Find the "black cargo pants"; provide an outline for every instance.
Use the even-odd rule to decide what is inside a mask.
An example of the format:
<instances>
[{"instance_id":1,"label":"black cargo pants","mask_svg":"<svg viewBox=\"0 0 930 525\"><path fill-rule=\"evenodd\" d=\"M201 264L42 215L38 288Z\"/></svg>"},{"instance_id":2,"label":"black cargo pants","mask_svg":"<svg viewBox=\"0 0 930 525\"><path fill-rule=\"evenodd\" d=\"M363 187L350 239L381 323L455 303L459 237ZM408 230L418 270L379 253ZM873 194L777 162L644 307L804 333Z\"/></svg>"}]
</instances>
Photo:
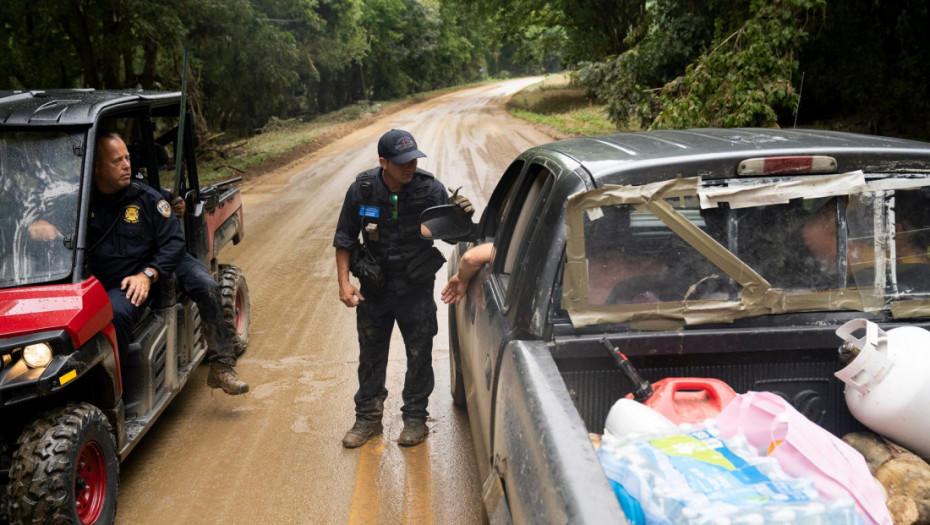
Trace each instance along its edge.
<instances>
[{"instance_id":1,"label":"black cargo pants","mask_svg":"<svg viewBox=\"0 0 930 525\"><path fill-rule=\"evenodd\" d=\"M434 375L432 367L432 341L438 330L436 314L437 309L433 296L433 282L408 289L408 293L399 296L389 289L378 295L368 294L357 308L357 326L360 350L358 372L359 388L354 398L356 406L356 417L361 420L378 421L382 418L384 400L388 394L385 384L390 342L395 320L402 334L406 350L407 368L402 396L403 404L401 411L405 420L426 420L428 399L434 387Z\"/></svg>"},{"instance_id":2,"label":"black cargo pants","mask_svg":"<svg viewBox=\"0 0 930 525\"><path fill-rule=\"evenodd\" d=\"M189 295L197 305L202 322L202 327L207 344L207 353L206 358L208 362L217 362L235 366L237 362L234 344L223 316L221 293L219 286L203 263L188 253L177 266L175 273L180 290Z\"/></svg>"}]
</instances>

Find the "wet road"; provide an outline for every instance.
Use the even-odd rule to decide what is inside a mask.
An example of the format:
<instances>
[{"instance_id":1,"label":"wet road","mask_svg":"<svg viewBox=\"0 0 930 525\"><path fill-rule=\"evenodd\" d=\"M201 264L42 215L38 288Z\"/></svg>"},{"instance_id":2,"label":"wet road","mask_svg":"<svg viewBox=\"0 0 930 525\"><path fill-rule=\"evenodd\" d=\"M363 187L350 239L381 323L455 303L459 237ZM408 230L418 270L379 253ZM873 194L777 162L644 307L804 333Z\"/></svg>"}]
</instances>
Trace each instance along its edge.
<instances>
[{"instance_id":1,"label":"wet road","mask_svg":"<svg viewBox=\"0 0 930 525\"><path fill-rule=\"evenodd\" d=\"M441 306L433 356L437 387L430 399L430 436L422 445L404 449L395 443L402 427L400 408L405 363L401 337L395 329L388 372L383 436L354 451L341 448L341 438L355 420L352 397L356 389L357 344L354 311L339 303L332 238L343 196L356 174L377 164L376 141L390 127L411 130L427 157L418 164L451 187L462 186L480 214L500 174L521 150L553 139L534 127L509 116L500 105L508 95L540 79L520 79L448 93L384 117L280 171L243 185L246 233L243 243L225 250L220 262L240 265L246 274L251 298L251 341L237 371L252 386L249 394L233 397L206 388L207 367L203 365L122 467L117 524L236 524L397 523L478 524L482 522L481 492L466 413L453 408L449 391L447 318ZM437 275L436 298L445 278L445 266ZM451 246L438 244L448 254Z\"/></svg>"}]
</instances>

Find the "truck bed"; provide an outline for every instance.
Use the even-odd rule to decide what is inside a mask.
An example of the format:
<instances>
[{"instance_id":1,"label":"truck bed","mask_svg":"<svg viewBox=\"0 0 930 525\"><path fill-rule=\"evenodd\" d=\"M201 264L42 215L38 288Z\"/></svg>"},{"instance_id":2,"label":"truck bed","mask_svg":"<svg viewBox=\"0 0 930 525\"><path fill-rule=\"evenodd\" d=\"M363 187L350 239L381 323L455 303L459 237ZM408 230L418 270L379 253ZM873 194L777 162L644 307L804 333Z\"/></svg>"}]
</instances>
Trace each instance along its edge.
<instances>
[{"instance_id":1,"label":"truck bed","mask_svg":"<svg viewBox=\"0 0 930 525\"><path fill-rule=\"evenodd\" d=\"M787 328L780 334L773 334L771 327L764 332L747 327L742 337L747 347L760 350L746 351L739 348L722 348L714 338L713 329L689 330L672 336L647 333L634 338L626 337L612 341L631 361L643 379L652 382L669 377L715 378L725 382L738 393L750 391L767 391L777 393L791 402L801 413L839 437L865 428L851 416L846 406L843 384L833 373L842 368L837 349L842 341L835 335L833 326L810 326ZM564 382L589 432L602 433L608 411L616 400L632 392L633 386L609 355L598 338L573 338L569 340L557 340L552 346L554 360Z\"/></svg>"}]
</instances>

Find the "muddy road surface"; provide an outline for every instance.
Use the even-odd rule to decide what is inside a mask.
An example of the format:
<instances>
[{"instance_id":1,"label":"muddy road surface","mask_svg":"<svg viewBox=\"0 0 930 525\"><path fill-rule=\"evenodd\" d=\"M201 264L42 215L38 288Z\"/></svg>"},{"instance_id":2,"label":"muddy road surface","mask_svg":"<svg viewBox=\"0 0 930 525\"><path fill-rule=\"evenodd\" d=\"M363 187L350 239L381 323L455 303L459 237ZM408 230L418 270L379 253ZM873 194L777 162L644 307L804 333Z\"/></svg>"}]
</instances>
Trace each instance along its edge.
<instances>
[{"instance_id":1,"label":"muddy road surface","mask_svg":"<svg viewBox=\"0 0 930 525\"><path fill-rule=\"evenodd\" d=\"M400 410L405 363L402 340L395 329L388 372L384 435L355 450L344 450L340 440L353 423L358 351L354 311L339 303L332 238L344 194L357 173L377 165L377 137L391 128L411 130L427 157L418 164L470 198L480 214L498 178L516 155L526 148L553 140L553 136L509 116L502 106L508 96L540 78L516 80L470 88L435 97L380 118L282 169L243 184L246 232L243 242L224 251L220 262L240 265L246 275L251 298L251 337L248 350L239 361L238 372L252 387L248 394L232 397L206 387L207 366L201 366L173 404L122 466L117 524L430 524L478 524L482 522L481 486L477 474L467 413L453 408L449 391L447 311L441 304L433 357L437 385L430 399L429 438L421 445L404 449L395 444L402 427ZM437 275L436 299L447 274L445 266ZM437 243L447 254L452 247Z\"/></svg>"}]
</instances>

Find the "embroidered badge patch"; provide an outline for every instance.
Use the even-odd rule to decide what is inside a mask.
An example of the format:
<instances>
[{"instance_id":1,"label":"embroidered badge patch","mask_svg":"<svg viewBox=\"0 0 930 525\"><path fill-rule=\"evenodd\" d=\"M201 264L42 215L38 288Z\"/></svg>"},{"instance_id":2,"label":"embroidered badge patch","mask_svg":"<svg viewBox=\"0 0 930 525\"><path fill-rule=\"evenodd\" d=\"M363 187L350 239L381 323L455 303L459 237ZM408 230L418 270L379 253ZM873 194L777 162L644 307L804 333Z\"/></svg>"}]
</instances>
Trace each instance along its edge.
<instances>
[{"instance_id":1,"label":"embroidered badge patch","mask_svg":"<svg viewBox=\"0 0 930 525\"><path fill-rule=\"evenodd\" d=\"M127 223L138 223L140 220L140 209L138 205L127 205L124 210L123 221Z\"/></svg>"},{"instance_id":2,"label":"embroidered badge patch","mask_svg":"<svg viewBox=\"0 0 930 525\"><path fill-rule=\"evenodd\" d=\"M170 217L171 213L171 208L169 204L166 200L160 200L157 204L157 209L162 216L166 217Z\"/></svg>"}]
</instances>

